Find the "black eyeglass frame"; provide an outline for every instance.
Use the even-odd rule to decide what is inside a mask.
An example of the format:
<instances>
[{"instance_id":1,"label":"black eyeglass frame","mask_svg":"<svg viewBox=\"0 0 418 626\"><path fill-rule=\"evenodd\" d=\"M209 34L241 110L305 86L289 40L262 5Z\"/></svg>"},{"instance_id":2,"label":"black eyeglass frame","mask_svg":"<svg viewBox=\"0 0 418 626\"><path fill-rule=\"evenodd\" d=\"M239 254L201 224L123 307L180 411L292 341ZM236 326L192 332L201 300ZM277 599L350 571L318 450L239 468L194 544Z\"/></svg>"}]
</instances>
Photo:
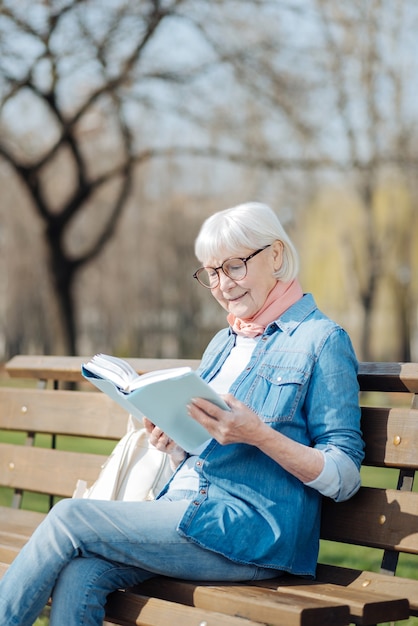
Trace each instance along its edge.
<instances>
[{"instance_id":1,"label":"black eyeglass frame","mask_svg":"<svg viewBox=\"0 0 418 626\"><path fill-rule=\"evenodd\" d=\"M248 271L247 262L261 252L268 248L272 244L268 244L252 253L246 257L231 257L227 259L223 262L221 266L215 268L211 267L200 267L194 272L193 277L204 287L210 289L214 289L218 287L220 283L220 277L219 272L221 269L225 276L234 280L236 280L227 273L224 268L225 264L233 260L238 260L244 263L245 271L244 275L239 280L243 280L246 276ZM217 281L215 285L207 285L199 280L199 276L203 271L207 271L212 270L216 272L217 276Z\"/></svg>"}]
</instances>

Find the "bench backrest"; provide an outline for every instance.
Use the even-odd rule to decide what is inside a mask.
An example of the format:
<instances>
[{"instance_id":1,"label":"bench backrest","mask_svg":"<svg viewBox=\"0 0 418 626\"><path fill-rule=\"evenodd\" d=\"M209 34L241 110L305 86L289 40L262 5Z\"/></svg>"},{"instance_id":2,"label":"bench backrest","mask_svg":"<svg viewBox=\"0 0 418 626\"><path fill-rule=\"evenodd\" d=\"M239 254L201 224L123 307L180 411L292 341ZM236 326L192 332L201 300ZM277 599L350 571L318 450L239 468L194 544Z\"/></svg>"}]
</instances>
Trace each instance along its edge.
<instances>
[{"instance_id":1,"label":"bench backrest","mask_svg":"<svg viewBox=\"0 0 418 626\"><path fill-rule=\"evenodd\" d=\"M415 473L418 468L418 364L382 363L360 363L359 380L362 393L362 428L366 444L365 466L383 468L379 475L379 486L362 486L359 492L347 502L336 504L328 499L324 499L321 538L383 549L382 572L395 573L399 552L418 554L418 493L413 491ZM397 470L395 483L393 486L393 470ZM378 401L380 406L373 406Z\"/></svg>"},{"instance_id":2,"label":"bench backrest","mask_svg":"<svg viewBox=\"0 0 418 626\"><path fill-rule=\"evenodd\" d=\"M68 391L58 388L61 381L81 381L80 366L84 359L78 357L22 357L14 357L5 368L13 378L34 378L44 381L44 388L50 380L54 389L34 389L0 388L0 431L15 431L24 433L24 446L10 443L0 443L0 486L10 486L19 493L26 490L57 496L70 496L79 477L93 483L105 458L100 454L78 451L94 438L108 440L112 446L126 431L127 414L106 396L95 391ZM382 569L395 572L399 552L418 554L418 493L413 491L414 474L418 467L418 364L380 363L360 363L359 380L362 393L362 427L366 443L366 456L364 465L380 468L378 485L366 485L348 502L336 504L324 498L321 536L324 539L384 549ZM145 359L129 359L130 363L140 372L187 364L196 367L198 361ZM49 448L33 446L35 433L38 440L41 433L50 435ZM397 481L393 484L393 469L397 470ZM14 504L18 505L20 500L15 497Z\"/></svg>"}]
</instances>

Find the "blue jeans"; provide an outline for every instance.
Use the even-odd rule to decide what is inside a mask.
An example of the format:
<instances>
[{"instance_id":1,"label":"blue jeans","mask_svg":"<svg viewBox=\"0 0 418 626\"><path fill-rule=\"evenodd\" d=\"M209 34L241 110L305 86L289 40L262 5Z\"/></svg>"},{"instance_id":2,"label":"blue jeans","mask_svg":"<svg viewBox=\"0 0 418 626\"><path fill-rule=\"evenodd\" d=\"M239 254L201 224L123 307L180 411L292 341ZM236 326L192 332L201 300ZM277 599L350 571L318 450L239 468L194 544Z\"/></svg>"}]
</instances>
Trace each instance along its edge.
<instances>
[{"instance_id":1,"label":"blue jeans","mask_svg":"<svg viewBox=\"0 0 418 626\"><path fill-rule=\"evenodd\" d=\"M273 577L277 572L251 565L237 564L182 537L175 530L189 502L190 493L174 492L157 501L135 502L122 502L69 499L58 502L14 561L0 583L0 626L31 626L52 595L50 626L62 626L64 618L66 626L101 626L104 618L104 608L107 595L114 590L131 586L158 574L186 579L242 581Z\"/></svg>"}]
</instances>

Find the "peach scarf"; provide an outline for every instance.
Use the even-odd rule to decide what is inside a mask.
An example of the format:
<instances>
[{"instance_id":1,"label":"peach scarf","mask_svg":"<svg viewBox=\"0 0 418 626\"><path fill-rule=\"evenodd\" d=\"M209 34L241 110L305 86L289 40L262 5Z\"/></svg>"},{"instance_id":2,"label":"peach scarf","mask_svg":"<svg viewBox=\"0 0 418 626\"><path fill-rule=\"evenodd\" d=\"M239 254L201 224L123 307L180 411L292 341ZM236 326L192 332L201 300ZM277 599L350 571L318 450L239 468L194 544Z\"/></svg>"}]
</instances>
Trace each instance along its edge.
<instances>
[{"instance_id":1,"label":"peach scarf","mask_svg":"<svg viewBox=\"0 0 418 626\"><path fill-rule=\"evenodd\" d=\"M262 334L269 323L273 321L283 314L286 310L303 296L303 291L297 279L285 283L278 281L274 288L270 292L262 308L252 318L246 319L240 319L231 313L227 317L227 321L235 332L246 337L255 337Z\"/></svg>"}]
</instances>

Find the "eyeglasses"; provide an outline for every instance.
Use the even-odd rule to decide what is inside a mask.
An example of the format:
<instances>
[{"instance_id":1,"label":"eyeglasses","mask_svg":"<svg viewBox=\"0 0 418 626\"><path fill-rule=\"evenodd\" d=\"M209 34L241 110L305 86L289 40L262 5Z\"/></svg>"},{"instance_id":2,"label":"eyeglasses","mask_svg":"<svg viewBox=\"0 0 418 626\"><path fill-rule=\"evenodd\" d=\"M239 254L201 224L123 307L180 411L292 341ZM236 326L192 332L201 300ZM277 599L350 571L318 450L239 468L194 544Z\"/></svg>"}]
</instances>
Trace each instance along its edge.
<instances>
[{"instance_id":1,"label":"eyeglasses","mask_svg":"<svg viewBox=\"0 0 418 626\"><path fill-rule=\"evenodd\" d=\"M210 289L214 289L218 287L220 283L220 277L219 272L221 269L224 275L235 281L241 280L245 278L247 274L247 262L255 256L270 246L270 244L257 250L245 258L235 258L235 257L225 260L222 265L216 268L210 267L200 267L192 276L203 286Z\"/></svg>"}]
</instances>

